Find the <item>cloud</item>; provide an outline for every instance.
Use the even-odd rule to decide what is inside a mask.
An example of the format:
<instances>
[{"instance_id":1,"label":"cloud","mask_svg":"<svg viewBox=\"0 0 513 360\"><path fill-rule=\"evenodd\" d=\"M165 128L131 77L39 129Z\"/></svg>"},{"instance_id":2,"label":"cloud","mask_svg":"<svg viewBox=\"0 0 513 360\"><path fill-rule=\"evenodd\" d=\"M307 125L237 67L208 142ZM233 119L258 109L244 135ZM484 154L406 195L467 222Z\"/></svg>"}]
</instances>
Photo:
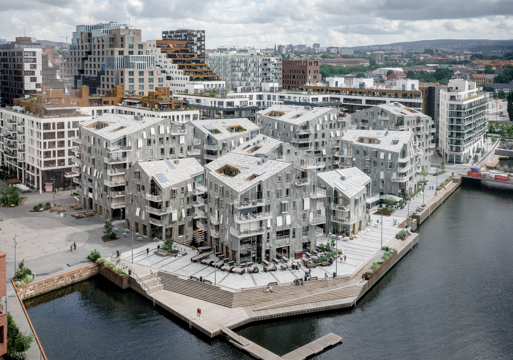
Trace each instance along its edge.
<instances>
[{"instance_id":1,"label":"cloud","mask_svg":"<svg viewBox=\"0 0 513 360\"><path fill-rule=\"evenodd\" d=\"M0 30L2 37L11 40L24 33L39 39L60 40L66 36L70 38L77 25L113 21L128 23L133 27L143 29L143 39L160 39L162 31L184 27L206 30L206 47L213 48L223 45L270 47L276 44L306 44L319 43L323 46L353 46L427 39L468 38L508 39L513 29L513 1L505 0L434 0L428 1L382 0L166 0L18 0L3 3Z\"/></svg>"}]
</instances>

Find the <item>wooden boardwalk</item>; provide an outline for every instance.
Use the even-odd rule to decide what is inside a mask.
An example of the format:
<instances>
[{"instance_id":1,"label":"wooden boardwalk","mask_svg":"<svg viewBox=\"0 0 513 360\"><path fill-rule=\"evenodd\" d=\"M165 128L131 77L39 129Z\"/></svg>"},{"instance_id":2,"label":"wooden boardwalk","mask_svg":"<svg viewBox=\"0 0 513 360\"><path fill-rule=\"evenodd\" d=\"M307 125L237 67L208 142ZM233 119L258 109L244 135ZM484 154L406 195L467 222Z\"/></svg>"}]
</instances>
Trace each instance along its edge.
<instances>
[{"instance_id":1,"label":"wooden boardwalk","mask_svg":"<svg viewBox=\"0 0 513 360\"><path fill-rule=\"evenodd\" d=\"M262 347L237 334L225 326L221 326L221 331L231 338L230 342L240 349L246 351L252 356L258 359L269 360L277 360L281 359L290 360L302 360L314 355L328 348L341 342L342 337L332 333L328 334L281 357Z\"/></svg>"},{"instance_id":2,"label":"wooden boardwalk","mask_svg":"<svg viewBox=\"0 0 513 360\"><path fill-rule=\"evenodd\" d=\"M319 353L329 347L336 345L342 341L342 337L339 336L333 333L330 333L322 337L289 353L282 356L282 359L289 360L302 360Z\"/></svg>"}]
</instances>

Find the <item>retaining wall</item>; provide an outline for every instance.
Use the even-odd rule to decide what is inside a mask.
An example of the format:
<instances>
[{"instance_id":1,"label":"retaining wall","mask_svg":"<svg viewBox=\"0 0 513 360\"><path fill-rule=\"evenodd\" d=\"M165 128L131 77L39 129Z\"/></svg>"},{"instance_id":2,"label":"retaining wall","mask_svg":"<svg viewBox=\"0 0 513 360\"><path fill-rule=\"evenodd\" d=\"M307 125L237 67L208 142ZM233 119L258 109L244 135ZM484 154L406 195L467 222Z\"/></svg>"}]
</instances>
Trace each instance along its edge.
<instances>
[{"instance_id":1,"label":"retaining wall","mask_svg":"<svg viewBox=\"0 0 513 360\"><path fill-rule=\"evenodd\" d=\"M85 280L98 274L98 268L96 264L93 264L65 273L39 281L17 288L18 293L23 301L24 300L49 292L72 284L81 281Z\"/></svg>"},{"instance_id":2,"label":"retaining wall","mask_svg":"<svg viewBox=\"0 0 513 360\"><path fill-rule=\"evenodd\" d=\"M98 273L106 278L118 286L123 289L127 289L129 286L129 275L124 278L110 270L101 265L99 266L98 267Z\"/></svg>"}]
</instances>

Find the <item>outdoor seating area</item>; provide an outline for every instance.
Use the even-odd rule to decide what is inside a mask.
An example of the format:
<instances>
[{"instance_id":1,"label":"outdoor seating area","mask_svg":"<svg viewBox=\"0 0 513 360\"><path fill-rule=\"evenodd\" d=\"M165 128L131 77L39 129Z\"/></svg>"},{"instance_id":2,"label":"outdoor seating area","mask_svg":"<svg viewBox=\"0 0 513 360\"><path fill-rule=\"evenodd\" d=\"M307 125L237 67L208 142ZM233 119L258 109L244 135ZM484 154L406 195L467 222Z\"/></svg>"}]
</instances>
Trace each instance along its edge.
<instances>
[{"instance_id":1,"label":"outdoor seating area","mask_svg":"<svg viewBox=\"0 0 513 360\"><path fill-rule=\"evenodd\" d=\"M84 208L78 203L73 203L75 204L71 204L70 207L76 210L81 210Z\"/></svg>"},{"instance_id":2,"label":"outdoor seating area","mask_svg":"<svg viewBox=\"0 0 513 360\"><path fill-rule=\"evenodd\" d=\"M94 216L94 211L90 210L84 210L83 212L79 212L71 213L70 215L73 217L78 218L76 219L82 218Z\"/></svg>"}]
</instances>

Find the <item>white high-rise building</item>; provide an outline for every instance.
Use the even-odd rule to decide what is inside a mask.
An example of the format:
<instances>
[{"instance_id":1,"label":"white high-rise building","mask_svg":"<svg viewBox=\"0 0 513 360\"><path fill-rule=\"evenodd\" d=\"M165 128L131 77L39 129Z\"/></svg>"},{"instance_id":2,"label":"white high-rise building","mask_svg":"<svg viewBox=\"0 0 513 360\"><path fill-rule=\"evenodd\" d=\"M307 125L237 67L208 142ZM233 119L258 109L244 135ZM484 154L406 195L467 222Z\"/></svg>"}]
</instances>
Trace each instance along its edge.
<instances>
[{"instance_id":1,"label":"white high-rise building","mask_svg":"<svg viewBox=\"0 0 513 360\"><path fill-rule=\"evenodd\" d=\"M471 82L461 79L454 79L449 81L447 90L441 90L440 94L439 143L439 147L446 162L451 163L465 163L477 153L479 149L484 146L484 136L487 128L486 105L486 97L479 90L475 82Z\"/></svg>"}]
</instances>

